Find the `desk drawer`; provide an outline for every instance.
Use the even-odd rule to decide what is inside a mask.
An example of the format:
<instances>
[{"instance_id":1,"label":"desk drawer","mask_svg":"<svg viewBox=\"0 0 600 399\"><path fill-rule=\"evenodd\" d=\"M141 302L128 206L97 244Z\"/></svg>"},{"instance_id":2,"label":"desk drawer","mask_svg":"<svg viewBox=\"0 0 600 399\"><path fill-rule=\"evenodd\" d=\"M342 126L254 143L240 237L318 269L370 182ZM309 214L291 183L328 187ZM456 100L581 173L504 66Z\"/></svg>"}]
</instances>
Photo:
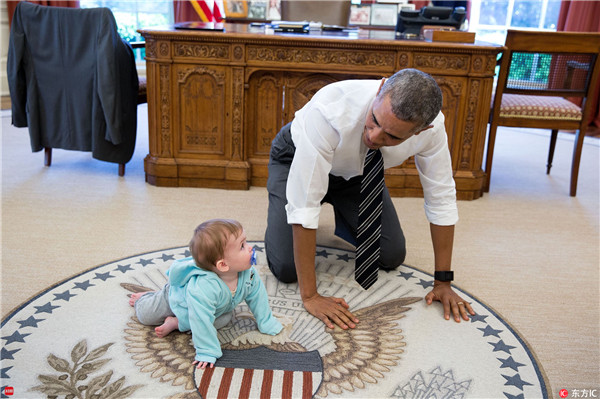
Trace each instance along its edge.
<instances>
[{"instance_id":1,"label":"desk drawer","mask_svg":"<svg viewBox=\"0 0 600 399\"><path fill-rule=\"evenodd\" d=\"M195 42L181 42L175 41L172 43L173 59L175 61L213 61L228 62L232 60L232 53L231 44L225 43Z\"/></svg>"},{"instance_id":2,"label":"desk drawer","mask_svg":"<svg viewBox=\"0 0 600 399\"><path fill-rule=\"evenodd\" d=\"M371 72L380 72L390 74L394 72L396 51L378 51L332 48L304 48L281 46L275 46L271 47L248 45L246 49L246 61L248 66L276 66L280 68L322 70L327 71L336 70L364 72L366 67Z\"/></svg>"}]
</instances>

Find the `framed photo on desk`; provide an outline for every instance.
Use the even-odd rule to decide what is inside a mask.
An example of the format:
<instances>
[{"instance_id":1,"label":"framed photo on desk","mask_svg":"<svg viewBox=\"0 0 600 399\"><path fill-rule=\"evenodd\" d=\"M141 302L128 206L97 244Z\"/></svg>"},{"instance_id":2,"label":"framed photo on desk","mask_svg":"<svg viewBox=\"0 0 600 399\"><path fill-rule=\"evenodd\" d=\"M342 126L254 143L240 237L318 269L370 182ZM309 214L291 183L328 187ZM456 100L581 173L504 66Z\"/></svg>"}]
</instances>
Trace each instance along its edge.
<instances>
[{"instance_id":1,"label":"framed photo on desk","mask_svg":"<svg viewBox=\"0 0 600 399\"><path fill-rule=\"evenodd\" d=\"M350 25L370 25L371 9L371 5L358 5L352 4L351 9L350 19L349 21Z\"/></svg>"},{"instance_id":2,"label":"framed photo on desk","mask_svg":"<svg viewBox=\"0 0 600 399\"><path fill-rule=\"evenodd\" d=\"M376 3L371 5L371 25L388 26L396 26L396 24L398 13L398 5L396 4Z\"/></svg>"},{"instance_id":3,"label":"framed photo on desk","mask_svg":"<svg viewBox=\"0 0 600 399\"><path fill-rule=\"evenodd\" d=\"M258 19L267 20L267 15L268 1L249 1L248 12L247 18L254 19Z\"/></svg>"},{"instance_id":4,"label":"framed photo on desk","mask_svg":"<svg viewBox=\"0 0 600 399\"><path fill-rule=\"evenodd\" d=\"M226 17L245 18L248 16L248 2L245 0L224 0L224 4L225 12Z\"/></svg>"}]
</instances>

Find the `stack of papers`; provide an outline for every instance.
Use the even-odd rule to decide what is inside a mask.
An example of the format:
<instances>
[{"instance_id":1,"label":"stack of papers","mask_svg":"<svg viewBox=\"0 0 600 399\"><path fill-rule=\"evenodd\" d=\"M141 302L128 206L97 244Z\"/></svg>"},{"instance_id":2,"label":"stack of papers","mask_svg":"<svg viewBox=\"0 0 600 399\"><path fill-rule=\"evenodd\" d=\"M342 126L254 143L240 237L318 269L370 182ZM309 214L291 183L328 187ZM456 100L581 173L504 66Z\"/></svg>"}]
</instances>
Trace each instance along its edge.
<instances>
[{"instance_id":1,"label":"stack of papers","mask_svg":"<svg viewBox=\"0 0 600 399\"><path fill-rule=\"evenodd\" d=\"M303 33L308 33L309 31L310 25L308 21L273 21L270 26L277 32Z\"/></svg>"}]
</instances>

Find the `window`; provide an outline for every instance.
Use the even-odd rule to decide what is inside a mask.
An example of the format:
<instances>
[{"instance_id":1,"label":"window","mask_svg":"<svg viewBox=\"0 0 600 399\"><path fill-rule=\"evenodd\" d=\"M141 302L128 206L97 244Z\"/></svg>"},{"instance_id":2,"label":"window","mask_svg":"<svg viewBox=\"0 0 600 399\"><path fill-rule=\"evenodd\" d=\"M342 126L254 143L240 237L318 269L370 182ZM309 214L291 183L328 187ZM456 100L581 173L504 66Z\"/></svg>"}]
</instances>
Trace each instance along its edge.
<instances>
[{"instance_id":1,"label":"window","mask_svg":"<svg viewBox=\"0 0 600 399\"><path fill-rule=\"evenodd\" d=\"M80 0L80 8L106 7L110 8L113 13L117 23L120 36L124 39L130 42L139 41L144 41L137 31L137 29L155 26L161 26L173 24L173 0L131 0L127 1L117 0ZM144 49L136 49L136 61L143 61L144 54Z\"/></svg>"},{"instance_id":2,"label":"window","mask_svg":"<svg viewBox=\"0 0 600 399\"><path fill-rule=\"evenodd\" d=\"M483 0L470 2L470 25L469 30L477 32L477 40L500 44L504 44L506 32L509 28L522 29L556 31L559 12L562 0Z\"/></svg>"}]
</instances>

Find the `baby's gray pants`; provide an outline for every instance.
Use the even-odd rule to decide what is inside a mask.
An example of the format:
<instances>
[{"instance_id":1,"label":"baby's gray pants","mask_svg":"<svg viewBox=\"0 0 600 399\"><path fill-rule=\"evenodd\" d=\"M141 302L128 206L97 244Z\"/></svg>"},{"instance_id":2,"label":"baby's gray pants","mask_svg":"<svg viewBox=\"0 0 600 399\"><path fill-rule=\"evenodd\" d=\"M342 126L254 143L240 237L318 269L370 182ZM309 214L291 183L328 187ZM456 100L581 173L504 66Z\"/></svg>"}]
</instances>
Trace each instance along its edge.
<instances>
[{"instance_id":1,"label":"baby's gray pants","mask_svg":"<svg viewBox=\"0 0 600 399\"><path fill-rule=\"evenodd\" d=\"M169 284L167 283L161 290L157 291L149 292L140 297L135 303L136 316L141 323L145 325L161 325L168 316L175 316L170 307L168 299L169 293Z\"/></svg>"}]
</instances>

